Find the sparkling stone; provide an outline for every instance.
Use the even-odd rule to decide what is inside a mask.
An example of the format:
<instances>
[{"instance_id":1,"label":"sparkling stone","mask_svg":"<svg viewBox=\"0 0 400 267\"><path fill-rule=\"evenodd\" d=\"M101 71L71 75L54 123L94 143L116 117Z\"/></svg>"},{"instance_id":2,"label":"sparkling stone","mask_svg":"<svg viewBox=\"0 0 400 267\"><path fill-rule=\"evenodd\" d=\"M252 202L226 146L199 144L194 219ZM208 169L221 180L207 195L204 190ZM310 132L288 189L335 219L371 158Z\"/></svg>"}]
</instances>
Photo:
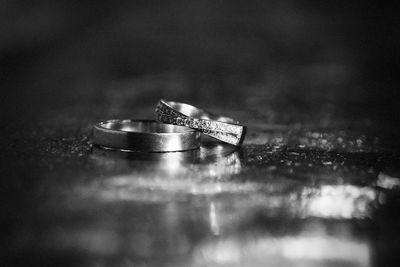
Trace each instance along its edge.
<instances>
[{"instance_id":1,"label":"sparkling stone","mask_svg":"<svg viewBox=\"0 0 400 267\"><path fill-rule=\"evenodd\" d=\"M205 120L200 120L200 121L199 125L200 123L199 127L203 129L206 128L207 128L207 124Z\"/></svg>"},{"instance_id":2,"label":"sparkling stone","mask_svg":"<svg viewBox=\"0 0 400 267\"><path fill-rule=\"evenodd\" d=\"M185 126L188 127L190 126L190 119L185 119Z\"/></svg>"},{"instance_id":3,"label":"sparkling stone","mask_svg":"<svg viewBox=\"0 0 400 267\"><path fill-rule=\"evenodd\" d=\"M214 131L216 128L216 123L212 121L210 123L210 129Z\"/></svg>"}]
</instances>

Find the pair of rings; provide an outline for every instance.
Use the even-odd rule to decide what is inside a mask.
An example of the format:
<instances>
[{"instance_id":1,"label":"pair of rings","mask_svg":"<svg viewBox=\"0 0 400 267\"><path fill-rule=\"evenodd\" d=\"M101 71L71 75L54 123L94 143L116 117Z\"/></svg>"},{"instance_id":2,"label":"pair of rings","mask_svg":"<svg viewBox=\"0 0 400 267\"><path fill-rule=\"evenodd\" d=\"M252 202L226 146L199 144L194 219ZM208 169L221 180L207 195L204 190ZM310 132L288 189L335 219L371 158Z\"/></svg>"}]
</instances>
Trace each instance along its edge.
<instances>
[{"instance_id":1,"label":"pair of rings","mask_svg":"<svg viewBox=\"0 0 400 267\"><path fill-rule=\"evenodd\" d=\"M98 123L94 126L93 135L93 143L104 148L115 149L139 152L164 152L183 151L197 149L201 146L201 133L223 142L236 146L240 146L245 138L246 131L246 127L231 118L217 115L184 103L160 100L155 110L157 121L151 120L110 120Z\"/></svg>"}]
</instances>

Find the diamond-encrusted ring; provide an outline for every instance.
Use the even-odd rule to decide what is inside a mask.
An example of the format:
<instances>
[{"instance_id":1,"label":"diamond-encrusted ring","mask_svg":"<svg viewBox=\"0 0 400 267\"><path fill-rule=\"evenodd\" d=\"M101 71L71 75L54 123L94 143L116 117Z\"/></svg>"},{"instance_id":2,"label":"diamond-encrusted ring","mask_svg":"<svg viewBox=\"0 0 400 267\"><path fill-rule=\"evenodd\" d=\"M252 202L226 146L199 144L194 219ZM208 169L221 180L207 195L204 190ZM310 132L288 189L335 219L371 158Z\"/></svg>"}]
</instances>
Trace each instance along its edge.
<instances>
[{"instance_id":1,"label":"diamond-encrusted ring","mask_svg":"<svg viewBox=\"0 0 400 267\"><path fill-rule=\"evenodd\" d=\"M219 140L236 146L240 146L244 139L246 132L246 127L228 117L221 116L214 114L184 103L170 101L160 100L156 108L156 118L159 122L181 126L185 126L199 131L209 136Z\"/></svg>"}]
</instances>

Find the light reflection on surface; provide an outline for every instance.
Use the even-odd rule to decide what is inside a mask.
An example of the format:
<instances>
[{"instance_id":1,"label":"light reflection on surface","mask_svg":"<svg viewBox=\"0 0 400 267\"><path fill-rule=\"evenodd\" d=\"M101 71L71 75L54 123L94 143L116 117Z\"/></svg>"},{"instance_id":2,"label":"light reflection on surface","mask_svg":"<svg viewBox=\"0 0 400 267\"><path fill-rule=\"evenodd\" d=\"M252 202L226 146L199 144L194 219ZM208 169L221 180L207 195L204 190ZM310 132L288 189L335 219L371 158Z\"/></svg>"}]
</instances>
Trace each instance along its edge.
<instances>
[{"instance_id":1,"label":"light reflection on surface","mask_svg":"<svg viewBox=\"0 0 400 267\"><path fill-rule=\"evenodd\" d=\"M370 206L377 196L375 190L369 187L358 187L350 185L324 185L317 190L307 188L302 191L302 208L304 217L312 216L326 218L344 218L348 219L353 218L362 218L370 215Z\"/></svg>"},{"instance_id":2,"label":"light reflection on surface","mask_svg":"<svg viewBox=\"0 0 400 267\"><path fill-rule=\"evenodd\" d=\"M152 167L152 175L147 174L148 168L143 174L139 168L126 174L117 175L101 180L94 180L89 186L77 188L81 194L93 197L105 202L126 201L143 201L158 202L176 200L190 196L213 196L225 194L221 201L212 204L209 217L214 221L221 218L216 208L228 206L232 209L230 216L234 218L238 214L242 215L244 210L252 211L261 209L272 216L278 212L301 218L313 217L345 219L370 217L372 203L376 200L377 196L376 190L371 187L362 187L354 185L326 184L313 186L300 184L293 186L295 182L282 177L269 174L268 179L243 181L232 179L232 176L248 170L242 168L238 153L234 152L224 157L217 157L202 164L188 164L181 158L182 154L176 153L162 154L158 160L151 163L146 162L140 163ZM218 155L221 148L217 146L213 150ZM214 225L215 235L220 231ZM227 204L220 205L224 200Z\"/></svg>"},{"instance_id":3,"label":"light reflection on surface","mask_svg":"<svg viewBox=\"0 0 400 267\"><path fill-rule=\"evenodd\" d=\"M244 186L229 182L231 176L241 173L241 164L238 153L233 146L224 146L217 143L207 145L196 151L168 153L123 153L116 151L95 150L91 159L97 164L113 170L120 169L122 173L102 180L98 179L94 180L90 186L77 188L80 193L87 196L94 195L105 201L131 200L148 201L163 201L174 197L176 193L199 195L207 195L235 191L247 192L255 190L250 183Z\"/></svg>"},{"instance_id":4,"label":"light reflection on surface","mask_svg":"<svg viewBox=\"0 0 400 267\"><path fill-rule=\"evenodd\" d=\"M56 249L74 248L105 257L125 259L132 265L163 266L364 266L371 266L369 241L355 237L355 230L348 225L355 221L364 222L371 216L373 203L379 196L374 186L360 186L353 184L345 184L337 179L338 174L331 171L314 173L307 169L307 175L314 178L309 180L286 175L285 167L274 165L267 166L255 176L251 166L243 162L243 155L236 151L230 153L221 146L211 146L189 153L165 153L145 155L129 154L105 155L103 151L93 154L90 159L96 167L106 170L101 177L86 180L73 189L76 199L94 205L101 215L93 218L93 223L71 227L66 226L64 231L50 231L45 233L45 246L50 247L54 243L61 245ZM108 266L110 262L105 260L88 266ZM309 221L318 220L319 226ZM124 266L125 262L116 266Z\"/></svg>"},{"instance_id":5,"label":"light reflection on surface","mask_svg":"<svg viewBox=\"0 0 400 267\"><path fill-rule=\"evenodd\" d=\"M218 214L216 210L215 203L213 202L211 202L210 207L209 217L210 225L211 230L214 235L219 235L220 233L220 227L217 216L218 216Z\"/></svg>"},{"instance_id":6,"label":"light reflection on surface","mask_svg":"<svg viewBox=\"0 0 400 267\"><path fill-rule=\"evenodd\" d=\"M400 178L394 177L381 172L382 173L379 173L377 182L377 186L382 187L380 188L391 189L400 188Z\"/></svg>"},{"instance_id":7,"label":"light reflection on surface","mask_svg":"<svg viewBox=\"0 0 400 267\"><path fill-rule=\"evenodd\" d=\"M64 226L64 229L43 232L43 242L39 242L44 249L64 250L69 249L77 249L93 255L112 258L141 259L141 262L132 261L133 266L145 262L147 266L160 266L159 262L166 266L263 266L267 264L273 266L370 266L370 249L368 241L358 239L347 222L356 220L360 222L364 218L369 216L369 207L376 197L375 191L369 187L359 187L352 185L303 185L283 187L281 177L269 178L268 182L258 181L246 182L228 179L223 176L209 176L209 171L205 177L188 175L187 170L178 168L172 175L160 170L155 177L148 177L137 171L131 174L109 177L80 186L76 192L80 193L79 202L83 199L95 206L98 214L91 212L90 222L84 225ZM219 161L201 166L192 163L191 168L197 168L201 171L220 166L237 170L236 161L238 157L233 157L228 160ZM105 260L101 265L97 262L87 266L110 266L109 261ZM310 222L310 218L319 222Z\"/></svg>"},{"instance_id":8,"label":"light reflection on surface","mask_svg":"<svg viewBox=\"0 0 400 267\"><path fill-rule=\"evenodd\" d=\"M79 188L80 194L106 202L130 201L151 202L176 201L191 201L193 196L201 197L202 206L210 202L208 216L212 231L216 235L220 234L221 230L252 213L260 211L269 217L284 214L291 217L306 218L310 217L344 219L362 219L371 216L373 204L378 198L377 192L369 187L358 187L350 185L323 185L319 187L302 187L301 194L297 193L297 188L292 189L295 191L283 194L279 191L271 191L268 185L257 183L240 183L233 181L216 181L212 179L195 179L188 177L169 179L162 177L149 178L145 177L133 177L128 175L109 178L100 183L93 183L88 186Z\"/></svg>"},{"instance_id":9,"label":"light reflection on surface","mask_svg":"<svg viewBox=\"0 0 400 267\"><path fill-rule=\"evenodd\" d=\"M370 260L370 248L367 242L345 237L340 238L324 234L320 235L309 236L300 234L299 236L284 236L280 237L260 236L236 236L230 237L220 240L204 242L196 248L189 266L277 266L352 266L367 267L371 265Z\"/></svg>"}]
</instances>

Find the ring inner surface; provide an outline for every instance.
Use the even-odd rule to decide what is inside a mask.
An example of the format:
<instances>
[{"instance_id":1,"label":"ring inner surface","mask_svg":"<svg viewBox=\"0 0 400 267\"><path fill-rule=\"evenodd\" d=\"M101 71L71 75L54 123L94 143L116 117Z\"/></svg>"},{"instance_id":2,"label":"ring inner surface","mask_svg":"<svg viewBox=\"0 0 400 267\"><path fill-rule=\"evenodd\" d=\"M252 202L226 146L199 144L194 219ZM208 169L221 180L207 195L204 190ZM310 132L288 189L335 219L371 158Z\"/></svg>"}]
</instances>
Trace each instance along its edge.
<instances>
[{"instance_id":1,"label":"ring inner surface","mask_svg":"<svg viewBox=\"0 0 400 267\"><path fill-rule=\"evenodd\" d=\"M209 119L209 114L206 112L193 106L187 104L181 103L172 102L168 102L168 103L172 108L181 113L187 116L195 118L205 119Z\"/></svg>"},{"instance_id":2,"label":"ring inner surface","mask_svg":"<svg viewBox=\"0 0 400 267\"><path fill-rule=\"evenodd\" d=\"M230 123L236 123L234 124L238 123L229 117L221 116L202 110L190 105L182 103L172 102L173 101L167 103L172 107L172 108L181 113L189 117L201 119L213 120Z\"/></svg>"},{"instance_id":3,"label":"ring inner surface","mask_svg":"<svg viewBox=\"0 0 400 267\"><path fill-rule=\"evenodd\" d=\"M101 126L107 129L119 131L129 132L146 133L175 133L180 132L178 133L186 132L190 130L185 127L177 126L169 124L165 124L152 121L141 121L123 120L121 121L111 121L103 123Z\"/></svg>"}]
</instances>

